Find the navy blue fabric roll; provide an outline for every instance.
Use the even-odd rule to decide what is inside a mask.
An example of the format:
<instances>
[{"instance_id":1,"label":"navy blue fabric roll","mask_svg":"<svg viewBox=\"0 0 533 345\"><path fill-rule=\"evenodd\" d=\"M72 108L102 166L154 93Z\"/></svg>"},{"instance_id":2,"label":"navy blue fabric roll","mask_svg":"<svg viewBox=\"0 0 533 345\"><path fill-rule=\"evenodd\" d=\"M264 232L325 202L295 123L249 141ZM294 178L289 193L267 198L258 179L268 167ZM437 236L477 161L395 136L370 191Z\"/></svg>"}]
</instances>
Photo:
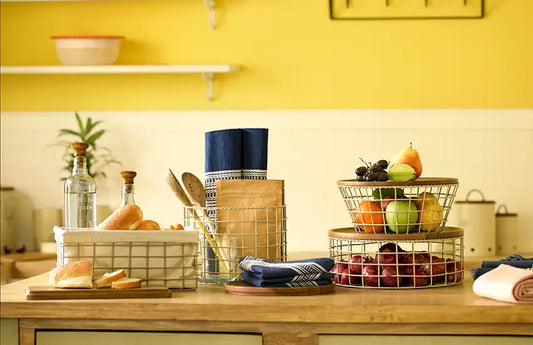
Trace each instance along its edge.
<instances>
[{"instance_id":1,"label":"navy blue fabric roll","mask_svg":"<svg viewBox=\"0 0 533 345\"><path fill-rule=\"evenodd\" d=\"M277 262L271 262L267 260L251 256L247 256L239 258L239 267L244 273L244 271L252 273L259 279L265 280L286 277L293 277L301 275L306 275L328 273L330 272L334 265L334 261L330 258L315 258L295 261Z\"/></svg>"},{"instance_id":2,"label":"navy blue fabric roll","mask_svg":"<svg viewBox=\"0 0 533 345\"><path fill-rule=\"evenodd\" d=\"M283 282L277 282L277 279L272 279L266 280L260 279L252 275L248 275L248 272L242 272L242 277L244 281L248 283L257 287L306 287L326 285L332 284L332 279L309 280L305 281Z\"/></svg>"},{"instance_id":3,"label":"navy blue fabric roll","mask_svg":"<svg viewBox=\"0 0 533 345\"><path fill-rule=\"evenodd\" d=\"M268 129L262 128L244 128L242 131L242 179L267 179L268 140Z\"/></svg>"},{"instance_id":4,"label":"navy blue fabric roll","mask_svg":"<svg viewBox=\"0 0 533 345\"><path fill-rule=\"evenodd\" d=\"M255 286L279 286L283 284L290 283L290 284L297 283L303 283L315 281L327 281L331 283L333 275L333 273L327 273L307 274L284 277L277 278L263 279L259 275L244 270L241 274L243 280Z\"/></svg>"}]
</instances>

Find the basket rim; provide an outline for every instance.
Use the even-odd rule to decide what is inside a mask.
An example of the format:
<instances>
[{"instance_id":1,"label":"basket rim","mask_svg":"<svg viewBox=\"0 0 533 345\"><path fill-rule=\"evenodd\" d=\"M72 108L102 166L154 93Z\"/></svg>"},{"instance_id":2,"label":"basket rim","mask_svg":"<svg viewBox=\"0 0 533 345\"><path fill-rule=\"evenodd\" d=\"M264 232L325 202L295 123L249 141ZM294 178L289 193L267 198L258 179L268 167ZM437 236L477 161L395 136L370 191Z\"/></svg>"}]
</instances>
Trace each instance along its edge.
<instances>
[{"instance_id":1,"label":"basket rim","mask_svg":"<svg viewBox=\"0 0 533 345\"><path fill-rule=\"evenodd\" d=\"M403 234L384 234L362 233L356 232L353 227L345 227L343 228L336 228L328 231L328 237L330 238L354 240L405 240L424 240L437 239L456 238L464 235L464 229L457 227L446 227L440 232L430 232Z\"/></svg>"},{"instance_id":2,"label":"basket rim","mask_svg":"<svg viewBox=\"0 0 533 345\"><path fill-rule=\"evenodd\" d=\"M337 183L338 186L349 186L380 187L403 186L410 186L433 185L437 185L458 184L458 178L434 177L422 177L415 180L403 182L387 181L381 182L377 182L359 181L355 179L350 179L338 180Z\"/></svg>"}]
</instances>

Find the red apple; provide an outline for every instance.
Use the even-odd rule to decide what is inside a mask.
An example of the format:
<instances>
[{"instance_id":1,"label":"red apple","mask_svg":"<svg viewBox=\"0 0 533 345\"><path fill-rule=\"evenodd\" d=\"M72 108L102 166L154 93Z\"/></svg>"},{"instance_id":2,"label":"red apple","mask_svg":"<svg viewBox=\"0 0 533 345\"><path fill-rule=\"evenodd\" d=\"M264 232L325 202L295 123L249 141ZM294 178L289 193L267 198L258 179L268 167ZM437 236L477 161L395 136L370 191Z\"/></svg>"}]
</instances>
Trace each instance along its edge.
<instances>
[{"instance_id":1,"label":"red apple","mask_svg":"<svg viewBox=\"0 0 533 345\"><path fill-rule=\"evenodd\" d=\"M448 284L449 283L453 283L462 281L462 267L461 262L458 261L454 263L454 261L450 259L446 259L446 271L447 275L446 275Z\"/></svg>"},{"instance_id":2,"label":"red apple","mask_svg":"<svg viewBox=\"0 0 533 345\"><path fill-rule=\"evenodd\" d=\"M349 285L349 270L347 267L345 270L341 272L340 279L340 280L339 284L344 285Z\"/></svg>"},{"instance_id":3,"label":"red apple","mask_svg":"<svg viewBox=\"0 0 533 345\"><path fill-rule=\"evenodd\" d=\"M347 265L343 263L339 263L335 264L331 271L333 273L341 273L346 270L348 269L348 265ZM340 283L340 278L339 274L335 274L332 279L334 283Z\"/></svg>"},{"instance_id":4,"label":"red apple","mask_svg":"<svg viewBox=\"0 0 533 345\"><path fill-rule=\"evenodd\" d=\"M393 287L397 287L399 284L399 279L396 268L393 266L387 266L383 269L382 273L381 282L383 286Z\"/></svg>"},{"instance_id":5,"label":"red apple","mask_svg":"<svg viewBox=\"0 0 533 345\"><path fill-rule=\"evenodd\" d=\"M386 243L380 247L376 256L376 260L378 264L384 265L388 265L395 264L403 262L403 257L397 253L403 252L403 249L395 243Z\"/></svg>"},{"instance_id":6,"label":"red apple","mask_svg":"<svg viewBox=\"0 0 533 345\"><path fill-rule=\"evenodd\" d=\"M368 264L363 266L362 274L363 278L363 285L366 286L372 286L374 287L379 285L379 266L374 264Z\"/></svg>"},{"instance_id":7,"label":"red apple","mask_svg":"<svg viewBox=\"0 0 533 345\"><path fill-rule=\"evenodd\" d=\"M446 268L445 260L436 256L432 256L430 261L422 266L423 270L429 275L430 275L433 283L439 283L444 281L444 279Z\"/></svg>"},{"instance_id":8,"label":"red apple","mask_svg":"<svg viewBox=\"0 0 533 345\"><path fill-rule=\"evenodd\" d=\"M369 263L373 262L373 258L368 256L363 257L362 255L353 255L348 264L351 273L354 274L360 275L362 271L363 262L364 263Z\"/></svg>"}]
</instances>

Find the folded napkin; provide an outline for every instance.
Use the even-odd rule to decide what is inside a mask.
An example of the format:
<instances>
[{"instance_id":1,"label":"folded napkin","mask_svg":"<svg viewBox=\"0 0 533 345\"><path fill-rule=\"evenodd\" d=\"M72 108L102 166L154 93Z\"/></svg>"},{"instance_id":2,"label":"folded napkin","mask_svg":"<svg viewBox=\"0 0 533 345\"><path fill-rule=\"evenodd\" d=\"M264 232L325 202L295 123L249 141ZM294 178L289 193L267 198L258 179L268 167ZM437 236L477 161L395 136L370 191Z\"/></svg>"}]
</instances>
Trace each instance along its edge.
<instances>
[{"instance_id":1,"label":"folded napkin","mask_svg":"<svg viewBox=\"0 0 533 345\"><path fill-rule=\"evenodd\" d=\"M333 260L329 258L315 258L297 261L273 262L255 257L251 256L247 256L239 258L239 268L244 272L252 273L257 279L266 280L300 276L304 275L311 276L324 274L328 272L333 268L334 264Z\"/></svg>"},{"instance_id":2,"label":"folded napkin","mask_svg":"<svg viewBox=\"0 0 533 345\"><path fill-rule=\"evenodd\" d=\"M265 280L261 278L261 276L251 272L243 271L241 274L244 281L248 282L254 286L269 287L292 286L308 286L323 285L330 284L332 280L333 273L328 273L306 274L291 276L276 278L272 278Z\"/></svg>"},{"instance_id":3,"label":"folded napkin","mask_svg":"<svg viewBox=\"0 0 533 345\"><path fill-rule=\"evenodd\" d=\"M501 264L496 268L484 274L474 281L473 290L476 295L493 299L500 301L516 303L519 302L533 303L533 271L531 270L513 267L505 264Z\"/></svg>"}]
</instances>

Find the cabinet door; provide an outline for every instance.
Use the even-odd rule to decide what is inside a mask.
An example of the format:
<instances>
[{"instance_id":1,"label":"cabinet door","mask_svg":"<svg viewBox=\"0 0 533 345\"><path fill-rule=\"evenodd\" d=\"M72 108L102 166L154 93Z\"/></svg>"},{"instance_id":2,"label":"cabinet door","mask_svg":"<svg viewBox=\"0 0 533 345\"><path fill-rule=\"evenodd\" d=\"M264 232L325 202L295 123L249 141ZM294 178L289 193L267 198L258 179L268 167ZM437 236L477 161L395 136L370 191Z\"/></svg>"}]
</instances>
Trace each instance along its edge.
<instances>
[{"instance_id":1,"label":"cabinet door","mask_svg":"<svg viewBox=\"0 0 533 345\"><path fill-rule=\"evenodd\" d=\"M207 344L212 345L262 345L262 335L249 334L192 333L156 332L134 332L126 331L122 332L88 331L38 331L36 335L36 345L53 345L64 344L87 345L103 345L107 344L120 345L201 345Z\"/></svg>"},{"instance_id":2,"label":"cabinet door","mask_svg":"<svg viewBox=\"0 0 533 345\"><path fill-rule=\"evenodd\" d=\"M6 319L2 318L0 321L0 345L18 345L18 319Z\"/></svg>"},{"instance_id":3,"label":"cabinet door","mask_svg":"<svg viewBox=\"0 0 533 345\"><path fill-rule=\"evenodd\" d=\"M377 345L425 345L429 344L434 345L533 345L533 337L525 336L458 336L450 335L436 336L430 335L426 336L422 335L393 335L395 336L383 335L321 335L319 338L319 345Z\"/></svg>"}]
</instances>

